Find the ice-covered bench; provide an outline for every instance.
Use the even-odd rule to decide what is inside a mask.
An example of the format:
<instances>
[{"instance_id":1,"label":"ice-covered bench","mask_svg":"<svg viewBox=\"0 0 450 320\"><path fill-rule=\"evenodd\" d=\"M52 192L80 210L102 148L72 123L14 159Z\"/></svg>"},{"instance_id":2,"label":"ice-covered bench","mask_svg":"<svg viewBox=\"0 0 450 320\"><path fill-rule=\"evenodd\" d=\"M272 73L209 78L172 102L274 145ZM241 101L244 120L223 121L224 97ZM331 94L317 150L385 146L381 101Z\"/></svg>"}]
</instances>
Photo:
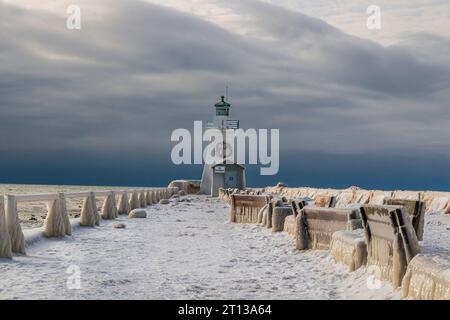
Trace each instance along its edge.
<instances>
[{"instance_id":1,"label":"ice-covered bench","mask_svg":"<svg viewBox=\"0 0 450 320\"><path fill-rule=\"evenodd\" d=\"M296 217L295 236L296 248L300 250L311 249L329 249L333 233L340 230L353 230L362 227L359 210L355 209L347 209L304 207Z\"/></svg>"},{"instance_id":2,"label":"ice-covered bench","mask_svg":"<svg viewBox=\"0 0 450 320\"><path fill-rule=\"evenodd\" d=\"M270 202L270 197L262 195L248 195L232 194L231 198L230 221L238 223L258 223L259 221L258 217L261 210L264 207Z\"/></svg>"},{"instance_id":3,"label":"ice-covered bench","mask_svg":"<svg viewBox=\"0 0 450 320\"><path fill-rule=\"evenodd\" d=\"M284 221L284 226L283 230L292 236L295 236L295 224L296 226L295 219L296 217L300 212L307 204L308 203L304 200L295 200L291 201L292 214L286 217Z\"/></svg>"},{"instance_id":4,"label":"ice-covered bench","mask_svg":"<svg viewBox=\"0 0 450 320\"><path fill-rule=\"evenodd\" d=\"M218 197L224 201L228 204L231 205L231 196L234 194L238 194L242 195L241 190L237 189L233 189L229 188L227 189L219 188L219 193Z\"/></svg>"},{"instance_id":5,"label":"ice-covered bench","mask_svg":"<svg viewBox=\"0 0 450 320\"><path fill-rule=\"evenodd\" d=\"M345 207L354 202L355 195L353 194L355 193L354 190L347 190L340 192L336 197L336 203L335 207Z\"/></svg>"},{"instance_id":6,"label":"ice-covered bench","mask_svg":"<svg viewBox=\"0 0 450 320\"><path fill-rule=\"evenodd\" d=\"M282 205L274 207L273 209L272 218L272 231L275 232L280 232L284 230L285 224L286 219L294 216L292 206L287 204Z\"/></svg>"},{"instance_id":7,"label":"ice-covered bench","mask_svg":"<svg viewBox=\"0 0 450 320\"><path fill-rule=\"evenodd\" d=\"M283 231L286 232L292 236L295 236L295 217L293 214L286 217L284 222Z\"/></svg>"},{"instance_id":8,"label":"ice-covered bench","mask_svg":"<svg viewBox=\"0 0 450 320\"><path fill-rule=\"evenodd\" d=\"M260 211L258 217L258 223L259 223L268 228L273 228L274 217L273 216L275 210L273 209L280 207L288 207L290 210L290 206L287 199L284 197L275 199L270 196L269 199L269 203L264 206ZM279 218L283 219L289 214L285 213ZM281 220L275 220L275 224L281 223ZM275 228L274 232L275 231L282 231ZM284 212L281 209L280 213ZM284 225L280 227L283 228Z\"/></svg>"},{"instance_id":9,"label":"ice-covered bench","mask_svg":"<svg viewBox=\"0 0 450 320\"><path fill-rule=\"evenodd\" d=\"M344 264L348 266L350 271L354 271L366 264L367 258L367 252L363 229L359 229L351 231L343 230L337 231L333 233L330 248L331 255L335 258L336 261Z\"/></svg>"},{"instance_id":10,"label":"ice-covered bench","mask_svg":"<svg viewBox=\"0 0 450 320\"><path fill-rule=\"evenodd\" d=\"M330 208L335 207L336 203L336 197L332 195L317 195L314 200L314 205L317 207Z\"/></svg>"},{"instance_id":11,"label":"ice-covered bench","mask_svg":"<svg viewBox=\"0 0 450 320\"><path fill-rule=\"evenodd\" d=\"M423 192L422 195L422 201L424 201L426 205L426 213L436 212L445 213L450 213L450 193L448 192L438 192L430 191L428 192Z\"/></svg>"},{"instance_id":12,"label":"ice-covered bench","mask_svg":"<svg viewBox=\"0 0 450 320\"><path fill-rule=\"evenodd\" d=\"M421 201L416 200L400 199L389 198L384 200L386 205L400 206L404 207L409 215L410 219L419 241L423 240L424 226L425 207L425 203Z\"/></svg>"},{"instance_id":13,"label":"ice-covered bench","mask_svg":"<svg viewBox=\"0 0 450 320\"><path fill-rule=\"evenodd\" d=\"M402 282L402 290L403 298L407 299L430 300L450 300L450 260L441 256L418 254L413 258L409 264L405 275Z\"/></svg>"},{"instance_id":14,"label":"ice-covered bench","mask_svg":"<svg viewBox=\"0 0 450 320\"><path fill-rule=\"evenodd\" d=\"M421 200L422 194L421 196L421 192L415 191L405 191L397 190L393 192L392 198L399 199L404 199L417 201Z\"/></svg>"},{"instance_id":15,"label":"ice-covered bench","mask_svg":"<svg viewBox=\"0 0 450 320\"><path fill-rule=\"evenodd\" d=\"M365 231L365 235L367 248L367 266L373 266L376 270L375 274L379 279L392 282L394 287L400 286L403 277L406 271L407 266L412 259L420 250L416 234L407 213L402 207L394 206L367 205L361 207L361 214Z\"/></svg>"},{"instance_id":16,"label":"ice-covered bench","mask_svg":"<svg viewBox=\"0 0 450 320\"><path fill-rule=\"evenodd\" d=\"M296 217L300 212L303 208L307 206L307 201L305 200L294 200L290 202L293 210L293 215Z\"/></svg>"},{"instance_id":17,"label":"ice-covered bench","mask_svg":"<svg viewBox=\"0 0 450 320\"><path fill-rule=\"evenodd\" d=\"M219 188L218 191L218 198L228 203L229 199L229 196L227 190L222 188Z\"/></svg>"},{"instance_id":18,"label":"ice-covered bench","mask_svg":"<svg viewBox=\"0 0 450 320\"><path fill-rule=\"evenodd\" d=\"M391 191L386 191L374 190L376 191L372 191L372 193L368 202L369 204L374 205L383 205L385 199L394 197L393 196L393 192Z\"/></svg>"}]
</instances>

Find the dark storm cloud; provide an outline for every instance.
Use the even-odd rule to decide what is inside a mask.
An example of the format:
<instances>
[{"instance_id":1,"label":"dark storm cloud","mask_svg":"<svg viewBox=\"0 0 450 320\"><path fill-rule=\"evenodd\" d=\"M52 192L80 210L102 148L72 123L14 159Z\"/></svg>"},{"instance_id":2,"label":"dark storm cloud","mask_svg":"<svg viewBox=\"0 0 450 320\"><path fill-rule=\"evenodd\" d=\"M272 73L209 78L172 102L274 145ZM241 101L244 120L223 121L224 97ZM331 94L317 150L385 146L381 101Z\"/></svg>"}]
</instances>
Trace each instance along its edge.
<instances>
[{"instance_id":1,"label":"dark storm cloud","mask_svg":"<svg viewBox=\"0 0 450 320\"><path fill-rule=\"evenodd\" d=\"M424 54L439 46L439 42L429 40L427 50L411 44L387 48L368 41L349 36L317 19L253 1L232 1L216 2L244 17L253 30L245 35L236 34L199 18L170 9L135 1L97 1L101 14L83 9L82 31L66 30L64 16L43 10L25 9L2 3L0 7L2 23L9 27L0 29L0 150L9 157L0 161L9 170L1 175L9 181L20 172L32 175L37 163L43 168L68 166L77 176L71 180L69 173L54 173L53 182L64 176L65 183L89 177L104 181L101 177L111 173L133 184L143 183L132 171L161 181L163 172L169 176L183 169L167 165L171 150L170 133L179 126L191 129L194 120L209 120L213 114L212 105L227 83L231 85L233 112L245 127L281 128L281 158L292 159L303 153L311 155L296 163L312 168L311 178L324 162L317 159L330 154L341 158L339 181L346 175L352 178L352 161L357 158L361 162L371 154L389 153L395 158L420 153L423 159L450 156L449 134L448 89L450 82L450 65L446 59L424 59ZM295 162L284 160L283 172L296 169ZM85 159L94 159L102 164L91 165ZM380 164L378 171L386 170Z\"/></svg>"}]
</instances>

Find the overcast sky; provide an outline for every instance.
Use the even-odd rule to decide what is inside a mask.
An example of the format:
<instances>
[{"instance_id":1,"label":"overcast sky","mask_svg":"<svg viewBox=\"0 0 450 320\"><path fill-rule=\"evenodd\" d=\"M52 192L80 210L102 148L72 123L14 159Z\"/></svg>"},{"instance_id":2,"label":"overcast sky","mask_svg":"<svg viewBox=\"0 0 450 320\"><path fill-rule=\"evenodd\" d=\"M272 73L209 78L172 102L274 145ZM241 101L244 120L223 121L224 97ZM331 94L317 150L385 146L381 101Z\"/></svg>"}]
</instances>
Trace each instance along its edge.
<instances>
[{"instance_id":1,"label":"overcast sky","mask_svg":"<svg viewBox=\"0 0 450 320\"><path fill-rule=\"evenodd\" d=\"M194 120L210 121L213 115L213 105L229 83L233 117L241 120L243 128L280 128L280 174L272 177L259 177L259 168L249 167L249 185L274 184L280 180L292 185L343 187L354 185L370 188L450 189L448 182L450 178L450 2L445 0L378 1L382 14L382 30L373 31L366 28L366 8L372 1L284 0L149 0L145 1L95 0L13 0L0 0L0 182L117 185L164 185L174 178L200 178L201 168L194 166L175 166L170 163L171 133L176 128L192 129ZM82 15L82 30L66 29L66 9L69 4L79 4Z\"/></svg>"}]
</instances>

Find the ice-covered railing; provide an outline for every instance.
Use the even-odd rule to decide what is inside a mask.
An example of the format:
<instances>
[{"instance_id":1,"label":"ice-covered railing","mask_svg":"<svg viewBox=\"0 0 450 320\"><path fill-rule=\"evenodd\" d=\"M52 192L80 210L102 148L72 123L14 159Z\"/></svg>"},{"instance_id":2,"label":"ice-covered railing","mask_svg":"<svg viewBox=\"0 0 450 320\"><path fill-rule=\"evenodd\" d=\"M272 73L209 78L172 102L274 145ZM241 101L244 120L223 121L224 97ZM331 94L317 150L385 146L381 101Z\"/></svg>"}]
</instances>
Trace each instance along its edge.
<instances>
[{"instance_id":1,"label":"ice-covered railing","mask_svg":"<svg viewBox=\"0 0 450 320\"><path fill-rule=\"evenodd\" d=\"M71 192L66 192L41 194L7 195L5 204L4 197L0 195L0 258L4 257L9 258L12 256L12 252L16 253L25 254L25 241L23 232L20 223L18 211L18 203L31 202L45 202L47 211L44 222L43 234L48 237L61 237L72 234L72 228L67 209L67 199L83 199L79 223L81 226L92 227L99 225L101 220L115 219L121 214L128 214L131 210L139 208L144 208L150 205L158 203L161 199L169 199L179 188L168 187L170 188L150 188L130 190ZM103 204L100 213L97 207L97 198L103 199Z\"/></svg>"},{"instance_id":2,"label":"ice-covered railing","mask_svg":"<svg viewBox=\"0 0 450 320\"><path fill-rule=\"evenodd\" d=\"M283 184L257 189L252 189L252 192L266 194L284 196L291 199L302 198L309 198L314 199L325 196L331 196L336 197L336 207L344 208L356 204L367 204L382 205L388 199L398 199L420 201L424 202L426 209L426 213L439 213L450 214L450 192L432 191L412 191L396 190L392 191L376 190L367 190L356 187L351 187L347 189L330 189L303 187L288 187ZM226 195L222 195L222 197L226 199Z\"/></svg>"}]
</instances>

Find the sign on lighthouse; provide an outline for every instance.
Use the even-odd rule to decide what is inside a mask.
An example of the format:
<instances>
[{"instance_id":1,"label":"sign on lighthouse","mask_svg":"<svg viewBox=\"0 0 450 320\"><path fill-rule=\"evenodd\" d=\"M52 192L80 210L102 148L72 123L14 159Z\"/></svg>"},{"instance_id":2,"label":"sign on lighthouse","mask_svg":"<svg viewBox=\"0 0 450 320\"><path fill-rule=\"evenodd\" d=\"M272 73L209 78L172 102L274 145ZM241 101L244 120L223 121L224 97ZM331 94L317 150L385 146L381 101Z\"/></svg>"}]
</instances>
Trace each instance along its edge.
<instances>
[{"instance_id":1,"label":"sign on lighthouse","mask_svg":"<svg viewBox=\"0 0 450 320\"><path fill-rule=\"evenodd\" d=\"M236 188L241 189L245 188L245 165L237 164L236 161L230 161L229 157L233 154L233 149L234 141L227 142L226 139L217 144L215 150L219 160L211 164L205 164L204 167L201 182L200 193L213 195L217 197L219 188ZM223 136L226 137L226 130L233 129L239 129L239 120L235 120L229 119L229 113L231 105L226 100L224 96L221 96L220 101L215 104L215 115L213 123L208 123L208 129L216 129L221 131Z\"/></svg>"}]
</instances>

